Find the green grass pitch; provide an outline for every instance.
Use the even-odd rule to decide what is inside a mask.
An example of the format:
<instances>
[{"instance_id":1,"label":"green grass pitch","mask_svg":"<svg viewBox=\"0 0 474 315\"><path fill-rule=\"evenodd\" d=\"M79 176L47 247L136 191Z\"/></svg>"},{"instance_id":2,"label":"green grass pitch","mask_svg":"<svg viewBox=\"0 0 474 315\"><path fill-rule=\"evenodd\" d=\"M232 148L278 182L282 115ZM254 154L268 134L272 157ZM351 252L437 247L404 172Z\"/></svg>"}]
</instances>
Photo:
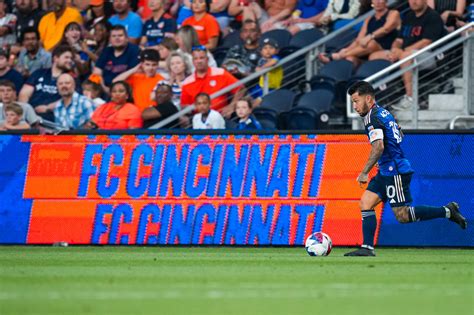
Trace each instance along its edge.
<instances>
[{"instance_id":1,"label":"green grass pitch","mask_svg":"<svg viewBox=\"0 0 474 315\"><path fill-rule=\"evenodd\" d=\"M0 314L220 314L402 314L452 314L459 315L474 314L474 251L455 249L377 249L377 257L350 258L341 256L348 248L335 248L329 257L309 257L303 248L156 247L20 247L0 247Z\"/></svg>"}]
</instances>

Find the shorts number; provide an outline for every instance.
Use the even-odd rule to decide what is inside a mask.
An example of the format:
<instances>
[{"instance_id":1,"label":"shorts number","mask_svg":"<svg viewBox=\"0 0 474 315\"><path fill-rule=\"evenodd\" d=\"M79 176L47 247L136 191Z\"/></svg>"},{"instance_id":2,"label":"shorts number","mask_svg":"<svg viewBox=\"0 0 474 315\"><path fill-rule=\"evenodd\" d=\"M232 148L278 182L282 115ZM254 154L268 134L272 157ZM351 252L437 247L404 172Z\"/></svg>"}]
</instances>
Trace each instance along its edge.
<instances>
[{"instance_id":1,"label":"shorts number","mask_svg":"<svg viewBox=\"0 0 474 315\"><path fill-rule=\"evenodd\" d=\"M390 186L386 186L386 191L388 199L389 198L394 198L396 193L395 186L393 185L388 185Z\"/></svg>"}]
</instances>

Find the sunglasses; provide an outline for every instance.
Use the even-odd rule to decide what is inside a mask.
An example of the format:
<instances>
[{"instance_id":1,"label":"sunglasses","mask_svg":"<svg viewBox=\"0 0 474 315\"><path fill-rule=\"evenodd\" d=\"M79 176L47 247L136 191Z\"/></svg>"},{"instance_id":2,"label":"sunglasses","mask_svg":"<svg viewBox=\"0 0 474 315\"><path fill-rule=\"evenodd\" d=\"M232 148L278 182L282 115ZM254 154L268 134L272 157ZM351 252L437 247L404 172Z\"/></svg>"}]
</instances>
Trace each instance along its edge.
<instances>
[{"instance_id":1,"label":"sunglasses","mask_svg":"<svg viewBox=\"0 0 474 315\"><path fill-rule=\"evenodd\" d=\"M197 45L199 46L194 46L192 47L192 51L207 51L207 48L206 47L202 45Z\"/></svg>"}]
</instances>

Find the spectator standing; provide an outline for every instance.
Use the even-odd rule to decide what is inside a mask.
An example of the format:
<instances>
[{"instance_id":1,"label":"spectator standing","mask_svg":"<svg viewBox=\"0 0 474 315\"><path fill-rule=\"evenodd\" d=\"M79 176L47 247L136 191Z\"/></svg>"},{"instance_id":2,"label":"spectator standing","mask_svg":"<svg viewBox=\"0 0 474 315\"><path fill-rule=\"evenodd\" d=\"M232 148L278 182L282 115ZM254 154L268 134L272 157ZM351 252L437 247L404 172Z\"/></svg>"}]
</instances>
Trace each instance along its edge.
<instances>
[{"instance_id":1,"label":"spectator standing","mask_svg":"<svg viewBox=\"0 0 474 315\"><path fill-rule=\"evenodd\" d=\"M38 28L40 34L40 38L44 48L48 51L52 50L61 40L66 26L71 22L76 22L82 25L82 18L80 12L76 8L68 7L66 5L66 0L52 0L52 9L53 11L43 16L40 21Z\"/></svg>"},{"instance_id":2,"label":"spectator standing","mask_svg":"<svg viewBox=\"0 0 474 315\"><path fill-rule=\"evenodd\" d=\"M94 68L93 73L103 78L103 83L106 85L102 87L108 93L108 87L116 76L136 66L139 62L139 46L129 43L127 39L127 33L124 26L120 25L115 25L110 32L110 46L106 47L100 56Z\"/></svg>"},{"instance_id":3,"label":"spectator standing","mask_svg":"<svg viewBox=\"0 0 474 315\"><path fill-rule=\"evenodd\" d=\"M193 129L225 129L225 122L223 118L220 113L212 109L211 108L211 100L209 94L205 93L200 93L196 96L195 103L197 114L194 115L192 121Z\"/></svg>"},{"instance_id":4,"label":"spectator standing","mask_svg":"<svg viewBox=\"0 0 474 315\"><path fill-rule=\"evenodd\" d=\"M85 96L75 92L75 83L74 79L70 74L64 73L59 76L57 82L57 86L61 99L50 109L54 112L55 122L65 129L79 129L88 121L89 121L96 107L93 101Z\"/></svg>"},{"instance_id":5,"label":"spectator standing","mask_svg":"<svg viewBox=\"0 0 474 315\"><path fill-rule=\"evenodd\" d=\"M132 43L138 45L142 34L142 21L139 15L134 12L130 10L130 0L113 0L113 6L116 14L111 17L109 21L113 26L118 25L123 25L125 28L128 35L128 40Z\"/></svg>"},{"instance_id":6,"label":"spectator standing","mask_svg":"<svg viewBox=\"0 0 474 315\"><path fill-rule=\"evenodd\" d=\"M109 130L116 129L132 129L141 128L143 124L140 111L133 103L132 93L129 85L123 81L113 82L111 89L111 101L102 105L95 110L93 114L90 122L86 124L86 127L92 127Z\"/></svg>"},{"instance_id":7,"label":"spectator standing","mask_svg":"<svg viewBox=\"0 0 474 315\"><path fill-rule=\"evenodd\" d=\"M173 37L177 30L176 23L173 19L165 17L164 0L149 0L148 4L152 11L152 15L145 23L143 27L141 40L140 44L145 47L156 48L161 42L165 37Z\"/></svg>"},{"instance_id":8,"label":"spectator standing","mask_svg":"<svg viewBox=\"0 0 474 315\"><path fill-rule=\"evenodd\" d=\"M48 69L41 69L36 71L27 79L20 92L19 97L19 101L31 104L35 109L36 112L45 119L50 121L54 121L54 117L53 113L47 111L47 106L58 101L60 97L57 90L57 79L59 75L65 72L71 72L73 69L73 52L69 46L59 46L52 52L53 60L52 67Z\"/></svg>"},{"instance_id":9,"label":"spectator standing","mask_svg":"<svg viewBox=\"0 0 474 315\"><path fill-rule=\"evenodd\" d=\"M157 74L158 64L160 57L157 51L153 49L145 49L140 56L140 62L138 65L131 69L118 75L112 82L122 81L126 81L130 86L133 92L134 103L140 111L142 111L152 105L153 101L151 98L152 91L159 81L163 81L163 77L159 74Z\"/></svg>"},{"instance_id":10,"label":"spectator standing","mask_svg":"<svg viewBox=\"0 0 474 315\"><path fill-rule=\"evenodd\" d=\"M409 0L410 11L406 13L402 21L401 29L396 40L394 41L390 50L378 51L370 55L370 59L385 59L394 62L405 58L411 55L417 51L429 45L440 38L446 33L443 22L439 14L427 5L427 0ZM413 98L412 75L411 71L407 71L402 76L406 94L400 101L398 105L392 107L397 110L404 110L413 107ZM408 62L401 65L401 68L408 67L412 62Z\"/></svg>"},{"instance_id":11,"label":"spectator standing","mask_svg":"<svg viewBox=\"0 0 474 315\"><path fill-rule=\"evenodd\" d=\"M203 93L210 95L223 89L232 84L233 84L239 81L223 68L208 67L207 49L203 46L199 46L194 48L192 55L195 68L195 72L183 81L181 100L181 106L192 105L198 94ZM228 95L222 95L212 100L212 108L218 110L224 109L227 105L227 99ZM229 93L234 96L231 105L235 104L235 100L239 99L243 93L240 87L236 87ZM234 110L231 107L231 112Z\"/></svg>"},{"instance_id":12,"label":"spectator standing","mask_svg":"<svg viewBox=\"0 0 474 315\"><path fill-rule=\"evenodd\" d=\"M191 7L193 12L193 16L188 18L183 22L183 26L187 25L191 25L197 32L200 44L204 46L211 51L217 47L219 34L220 32L219 25L215 17L208 13L210 8L210 0L195 0L191 2Z\"/></svg>"},{"instance_id":13,"label":"spectator standing","mask_svg":"<svg viewBox=\"0 0 474 315\"><path fill-rule=\"evenodd\" d=\"M6 49L0 48L0 80L7 80L12 81L15 85L16 92L19 92L23 86L24 80L23 76L17 71L16 70L11 68L9 64L9 53Z\"/></svg>"},{"instance_id":14,"label":"spectator standing","mask_svg":"<svg viewBox=\"0 0 474 315\"><path fill-rule=\"evenodd\" d=\"M46 51L40 46L39 35L38 31L31 27L24 29L20 38L23 47L21 48L17 62L16 68L24 77L28 77L31 74L37 70L51 68L51 53Z\"/></svg>"},{"instance_id":15,"label":"spectator standing","mask_svg":"<svg viewBox=\"0 0 474 315\"><path fill-rule=\"evenodd\" d=\"M142 113L142 117L144 121L144 127L146 128L150 127L167 118L178 112L177 107L173 104L172 99L173 96L172 87L169 83L163 81L158 84L156 89L155 106L146 108ZM179 125L179 120L177 119L162 127L165 129L173 128Z\"/></svg>"}]
</instances>

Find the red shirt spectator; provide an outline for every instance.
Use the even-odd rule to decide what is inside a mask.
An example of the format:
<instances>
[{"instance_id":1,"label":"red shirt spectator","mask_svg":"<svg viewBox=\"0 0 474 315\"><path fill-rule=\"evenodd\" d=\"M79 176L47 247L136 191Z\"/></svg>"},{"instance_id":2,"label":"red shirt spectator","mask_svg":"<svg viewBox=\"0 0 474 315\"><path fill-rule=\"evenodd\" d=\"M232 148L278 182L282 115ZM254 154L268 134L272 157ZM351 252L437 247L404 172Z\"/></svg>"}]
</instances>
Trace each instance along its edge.
<instances>
[{"instance_id":1,"label":"red shirt spectator","mask_svg":"<svg viewBox=\"0 0 474 315\"><path fill-rule=\"evenodd\" d=\"M238 80L223 68L208 67L208 61L207 52L204 50L195 50L193 53L193 61L196 71L183 81L181 97L181 106L185 106L193 104L197 95L204 92L211 95L238 81ZM219 110L223 108L227 105L227 95L224 94L212 100L212 109ZM235 95L241 87L236 87L230 92Z\"/></svg>"},{"instance_id":2,"label":"red shirt spectator","mask_svg":"<svg viewBox=\"0 0 474 315\"><path fill-rule=\"evenodd\" d=\"M211 50L216 48L219 34L220 30L219 25L215 17L208 13L207 12L207 3L203 0L194 0L191 7L193 12L193 16L189 17L183 22L182 26L189 25L193 26L197 33L198 34L199 42L206 47Z\"/></svg>"}]
</instances>

